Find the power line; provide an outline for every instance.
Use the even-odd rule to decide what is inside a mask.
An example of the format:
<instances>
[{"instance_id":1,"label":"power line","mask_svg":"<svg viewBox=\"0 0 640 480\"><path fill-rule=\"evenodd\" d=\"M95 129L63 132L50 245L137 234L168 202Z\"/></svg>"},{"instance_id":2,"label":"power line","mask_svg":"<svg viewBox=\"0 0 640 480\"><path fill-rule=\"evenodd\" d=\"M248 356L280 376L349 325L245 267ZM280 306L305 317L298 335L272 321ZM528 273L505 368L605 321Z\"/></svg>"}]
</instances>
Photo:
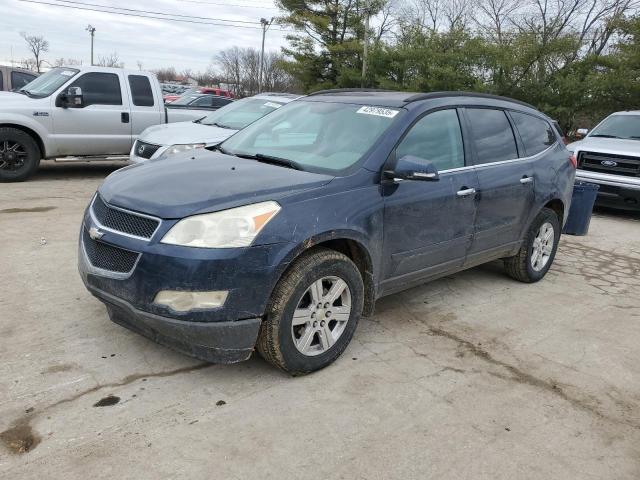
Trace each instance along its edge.
<instances>
[{"instance_id":1,"label":"power line","mask_svg":"<svg viewBox=\"0 0 640 480\"><path fill-rule=\"evenodd\" d=\"M157 15L171 16L176 17L192 19L216 21L231 22L246 24L255 24L259 26L260 22L252 21L217 18L178 14L134 9L122 7L115 7L107 5L97 4L86 2L82 2L70 0L54 0L57 2L68 4L104 8L118 10L122 10L130 12Z\"/></svg>"},{"instance_id":2,"label":"power line","mask_svg":"<svg viewBox=\"0 0 640 480\"><path fill-rule=\"evenodd\" d=\"M201 0L177 0L177 1L196 4L208 5L223 6L243 8L267 9L272 10L277 10L278 8L274 6L269 7L262 5L245 5L225 3L213 2Z\"/></svg>"},{"instance_id":3,"label":"power line","mask_svg":"<svg viewBox=\"0 0 640 480\"><path fill-rule=\"evenodd\" d=\"M78 10L91 11L102 13L132 17L153 19L194 24L240 28L259 30L261 30L260 26L239 25L228 23L219 23L207 21L200 21L183 18L177 18L147 15L146 14L130 13L118 11L102 10L95 8L73 5L68 5L60 3L52 3L40 0L16 0L16 1L35 4L45 5ZM279 31L286 32L296 32L291 30L287 30L280 28ZM102 7L105 8L120 8L118 7ZM191 17L198 20L201 17ZM164 15L173 15L171 14L161 14ZM202 18L206 20L206 16Z\"/></svg>"}]
</instances>

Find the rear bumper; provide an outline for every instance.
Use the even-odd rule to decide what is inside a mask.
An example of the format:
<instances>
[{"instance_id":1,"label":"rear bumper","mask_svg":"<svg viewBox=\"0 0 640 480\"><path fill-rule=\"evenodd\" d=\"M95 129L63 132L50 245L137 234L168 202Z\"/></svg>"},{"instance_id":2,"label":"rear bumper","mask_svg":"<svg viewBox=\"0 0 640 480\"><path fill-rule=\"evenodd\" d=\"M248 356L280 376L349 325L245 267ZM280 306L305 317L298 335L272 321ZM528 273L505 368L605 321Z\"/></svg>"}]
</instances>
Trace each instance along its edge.
<instances>
[{"instance_id":1,"label":"rear bumper","mask_svg":"<svg viewBox=\"0 0 640 480\"><path fill-rule=\"evenodd\" d=\"M600 188L598 192L597 204L603 206L608 206L614 208L620 208L630 210L640 210L640 178L594 172L582 170L577 170L576 177L576 182L577 180L598 184Z\"/></svg>"},{"instance_id":2,"label":"rear bumper","mask_svg":"<svg viewBox=\"0 0 640 480\"><path fill-rule=\"evenodd\" d=\"M110 319L114 322L132 331L179 352L211 363L235 363L248 359L253 352L261 322L261 318L254 318L236 321L214 322L194 322L177 320L153 314L136 309L126 301L87 285L88 290L106 305Z\"/></svg>"}]
</instances>

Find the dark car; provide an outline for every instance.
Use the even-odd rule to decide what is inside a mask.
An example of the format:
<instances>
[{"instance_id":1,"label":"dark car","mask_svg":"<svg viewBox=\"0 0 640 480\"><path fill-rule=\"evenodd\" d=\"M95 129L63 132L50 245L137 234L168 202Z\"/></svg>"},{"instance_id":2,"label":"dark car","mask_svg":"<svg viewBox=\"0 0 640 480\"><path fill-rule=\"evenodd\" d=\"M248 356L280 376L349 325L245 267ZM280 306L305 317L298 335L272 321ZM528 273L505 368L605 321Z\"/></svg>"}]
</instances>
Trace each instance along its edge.
<instances>
[{"instance_id":1,"label":"dark car","mask_svg":"<svg viewBox=\"0 0 640 480\"><path fill-rule=\"evenodd\" d=\"M212 111L216 110L233 102L232 98L209 94L192 94L190 95L184 95L166 106L171 109L176 109L180 108L187 109L207 110Z\"/></svg>"},{"instance_id":2,"label":"dark car","mask_svg":"<svg viewBox=\"0 0 640 480\"><path fill-rule=\"evenodd\" d=\"M332 363L348 346L360 317L372 315L376 299L442 276L497 259L503 259L508 275L524 283L541 280L552 264L570 204L575 167L551 120L530 106L500 97L446 92L421 94L344 91L327 91L296 100L247 127L215 148L218 152L194 151L168 162L147 162L113 172L99 189L86 212L81 231L79 268L87 289L106 304L111 320L163 344L207 361L226 363L245 360L256 348L267 361L296 375L311 372Z\"/></svg>"}]
</instances>

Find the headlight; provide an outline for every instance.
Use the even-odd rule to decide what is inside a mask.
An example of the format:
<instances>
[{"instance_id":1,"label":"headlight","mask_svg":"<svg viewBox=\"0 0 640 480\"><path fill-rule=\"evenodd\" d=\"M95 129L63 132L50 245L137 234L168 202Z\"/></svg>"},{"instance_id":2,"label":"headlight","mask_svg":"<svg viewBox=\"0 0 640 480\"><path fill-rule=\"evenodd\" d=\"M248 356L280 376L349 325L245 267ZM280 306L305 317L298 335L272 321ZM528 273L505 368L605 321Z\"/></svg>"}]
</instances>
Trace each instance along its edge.
<instances>
[{"instance_id":1,"label":"headlight","mask_svg":"<svg viewBox=\"0 0 640 480\"><path fill-rule=\"evenodd\" d=\"M249 246L264 227L281 209L280 205L272 200L213 213L192 216L182 219L168 231L160 243L193 247L208 248L232 248Z\"/></svg>"},{"instance_id":2,"label":"headlight","mask_svg":"<svg viewBox=\"0 0 640 480\"><path fill-rule=\"evenodd\" d=\"M199 143L197 144L180 144L172 145L161 155L164 156L173 155L179 153L199 148L203 148L207 145L203 143Z\"/></svg>"}]
</instances>

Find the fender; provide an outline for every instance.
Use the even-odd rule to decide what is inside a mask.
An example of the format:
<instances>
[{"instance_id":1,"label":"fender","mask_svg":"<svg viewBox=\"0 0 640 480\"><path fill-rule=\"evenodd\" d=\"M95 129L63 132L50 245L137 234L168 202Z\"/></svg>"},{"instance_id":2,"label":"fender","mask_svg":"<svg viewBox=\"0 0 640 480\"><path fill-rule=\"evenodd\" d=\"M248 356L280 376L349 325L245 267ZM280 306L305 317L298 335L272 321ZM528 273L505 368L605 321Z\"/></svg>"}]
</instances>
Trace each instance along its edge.
<instances>
[{"instance_id":1,"label":"fender","mask_svg":"<svg viewBox=\"0 0 640 480\"><path fill-rule=\"evenodd\" d=\"M35 120L36 116L30 117L24 114L18 113L1 112L0 115L0 127L9 128L17 128L29 131L33 135L37 137L36 140L42 150L42 158L47 158L54 154L55 150L55 143L44 126L39 121ZM32 114L39 110L36 104L34 106ZM47 109L42 109L43 112L50 113Z\"/></svg>"}]
</instances>

